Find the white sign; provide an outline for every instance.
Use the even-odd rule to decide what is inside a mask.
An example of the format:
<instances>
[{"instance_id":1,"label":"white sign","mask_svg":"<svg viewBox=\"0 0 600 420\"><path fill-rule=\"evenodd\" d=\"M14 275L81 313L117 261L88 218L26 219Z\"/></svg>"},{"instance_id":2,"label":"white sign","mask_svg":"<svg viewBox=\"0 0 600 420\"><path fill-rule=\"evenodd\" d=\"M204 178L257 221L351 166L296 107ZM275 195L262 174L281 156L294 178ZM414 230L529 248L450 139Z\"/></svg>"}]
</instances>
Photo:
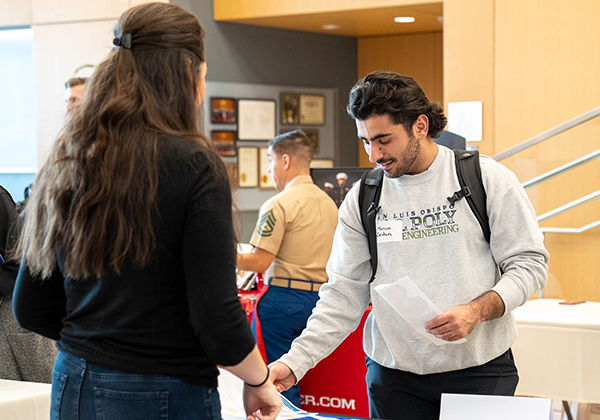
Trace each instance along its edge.
<instances>
[{"instance_id":1,"label":"white sign","mask_svg":"<svg viewBox=\"0 0 600 420\"><path fill-rule=\"evenodd\" d=\"M483 132L482 128L483 124L482 101L466 101L464 102L448 102L448 131L465 137L467 142L482 141L483 137Z\"/></svg>"},{"instance_id":2,"label":"white sign","mask_svg":"<svg viewBox=\"0 0 600 420\"><path fill-rule=\"evenodd\" d=\"M442 394L441 405L440 420L504 420L508 419L513 420L548 420L553 418L552 407L552 400L544 398L513 397L501 396L477 395L450 394Z\"/></svg>"}]
</instances>

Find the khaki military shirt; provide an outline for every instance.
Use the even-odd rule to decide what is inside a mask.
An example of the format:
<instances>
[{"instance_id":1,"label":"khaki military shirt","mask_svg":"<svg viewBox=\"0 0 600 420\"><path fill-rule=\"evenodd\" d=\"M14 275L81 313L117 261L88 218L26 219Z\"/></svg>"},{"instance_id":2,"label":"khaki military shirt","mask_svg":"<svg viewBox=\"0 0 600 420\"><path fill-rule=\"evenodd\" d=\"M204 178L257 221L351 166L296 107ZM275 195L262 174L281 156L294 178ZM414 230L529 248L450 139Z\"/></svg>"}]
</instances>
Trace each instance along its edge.
<instances>
[{"instance_id":1,"label":"khaki military shirt","mask_svg":"<svg viewBox=\"0 0 600 420\"><path fill-rule=\"evenodd\" d=\"M327 278L325 269L331 250L334 233L337 223L337 208L334 202L327 194L314 184L310 175L303 175L295 178L287 184L284 190L264 203L261 207L257 224L250 243L254 246L269 252L276 256L273 262L266 272L267 276L326 282Z\"/></svg>"}]
</instances>

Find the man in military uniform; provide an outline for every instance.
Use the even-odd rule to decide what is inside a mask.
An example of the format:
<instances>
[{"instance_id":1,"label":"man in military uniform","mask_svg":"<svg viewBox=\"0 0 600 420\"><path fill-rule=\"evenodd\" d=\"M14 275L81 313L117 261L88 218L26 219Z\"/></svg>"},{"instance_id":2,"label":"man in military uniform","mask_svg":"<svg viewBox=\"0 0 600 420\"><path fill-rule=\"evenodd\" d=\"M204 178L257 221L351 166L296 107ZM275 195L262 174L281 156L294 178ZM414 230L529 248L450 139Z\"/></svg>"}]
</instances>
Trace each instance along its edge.
<instances>
[{"instance_id":1,"label":"man in military uniform","mask_svg":"<svg viewBox=\"0 0 600 420\"><path fill-rule=\"evenodd\" d=\"M325 269L330 253L337 221L337 207L328 195L312 182L309 168L314 152L309 140L303 131L297 130L274 137L269 143L268 154L270 162L269 170L279 193L261 206L258 222L250 242L253 247L252 251L238 256L237 267L242 270L266 273L266 285L259 297L254 314L253 327L259 347L269 363L275 361L290 349L292 341L300 335L318 299L318 291L327 278ZM283 394L295 405L300 406L299 388L295 386Z\"/></svg>"},{"instance_id":2,"label":"man in military uniform","mask_svg":"<svg viewBox=\"0 0 600 420\"><path fill-rule=\"evenodd\" d=\"M350 189L346 184L347 184L348 175L344 172L339 172L336 176L337 181L338 185L334 190L334 200L339 208L343 202L347 194Z\"/></svg>"}]
</instances>

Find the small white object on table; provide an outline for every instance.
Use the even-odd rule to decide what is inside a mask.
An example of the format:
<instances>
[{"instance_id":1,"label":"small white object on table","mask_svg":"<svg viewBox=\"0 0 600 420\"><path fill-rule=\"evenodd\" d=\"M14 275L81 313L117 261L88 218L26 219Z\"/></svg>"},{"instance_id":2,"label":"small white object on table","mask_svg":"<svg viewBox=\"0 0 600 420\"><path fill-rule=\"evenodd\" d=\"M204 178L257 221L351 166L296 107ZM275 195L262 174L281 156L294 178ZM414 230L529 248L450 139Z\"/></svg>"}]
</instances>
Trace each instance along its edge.
<instances>
[{"instance_id":1,"label":"small white object on table","mask_svg":"<svg viewBox=\"0 0 600 420\"><path fill-rule=\"evenodd\" d=\"M13 420L49 420L50 416L50 407L51 385L47 384L5 380L0 380L0 419Z\"/></svg>"},{"instance_id":2,"label":"small white object on table","mask_svg":"<svg viewBox=\"0 0 600 420\"><path fill-rule=\"evenodd\" d=\"M562 300L550 299L540 299L530 301L513 311L518 326L518 337L512 348L519 372L520 380L515 395L532 396L591 403L600 403L600 302L588 302L572 305L558 304Z\"/></svg>"}]
</instances>

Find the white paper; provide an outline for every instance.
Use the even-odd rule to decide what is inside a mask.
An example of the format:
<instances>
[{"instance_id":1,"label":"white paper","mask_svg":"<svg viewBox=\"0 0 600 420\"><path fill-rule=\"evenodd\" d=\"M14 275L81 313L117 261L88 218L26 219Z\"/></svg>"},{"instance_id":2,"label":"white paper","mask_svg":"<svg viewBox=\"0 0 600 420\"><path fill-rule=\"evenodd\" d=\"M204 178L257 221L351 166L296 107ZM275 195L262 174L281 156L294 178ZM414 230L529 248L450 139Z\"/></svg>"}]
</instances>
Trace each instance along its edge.
<instances>
[{"instance_id":1,"label":"white paper","mask_svg":"<svg viewBox=\"0 0 600 420\"><path fill-rule=\"evenodd\" d=\"M508 419L515 420L553 420L552 399L540 398L512 397L502 396L474 395L452 394L442 394L441 405L440 420L504 420Z\"/></svg>"},{"instance_id":2,"label":"white paper","mask_svg":"<svg viewBox=\"0 0 600 420\"><path fill-rule=\"evenodd\" d=\"M467 101L463 102L448 102L448 131L458 134L466 138L466 142L482 141L483 137L482 132L482 122L483 118L481 101Z\"/></svg>"},{"instance_id":3,"label":"white paper","mask_svg":"<svg viewBox=\"0 0 600 420\"><path fill-rule=\"evenodd\" d=\"M374 288L411 326L429 340L439 346L449 344L458 344L465 343L466 339L462 339L452 342L439 339L426 331L424 326L427 322L443 313L422 291L408 276L403 278L391 284L379 285Z\"/></svg>"}]
</instances>

